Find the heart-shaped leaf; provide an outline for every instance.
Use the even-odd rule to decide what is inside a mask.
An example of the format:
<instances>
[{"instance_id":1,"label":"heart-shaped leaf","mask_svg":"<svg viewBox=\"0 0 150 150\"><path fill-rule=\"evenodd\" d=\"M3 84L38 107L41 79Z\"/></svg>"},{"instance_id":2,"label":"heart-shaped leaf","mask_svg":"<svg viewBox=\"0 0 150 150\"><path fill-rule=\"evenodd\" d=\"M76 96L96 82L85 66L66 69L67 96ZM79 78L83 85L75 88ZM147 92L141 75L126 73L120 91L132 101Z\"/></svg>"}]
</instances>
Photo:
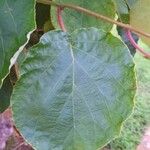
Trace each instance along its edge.
<instances>
[{"instance_id":1,"label":"heart-shaped leaf","mask_svg":"<svg viewBox=\"0 0 150 150\"><path fill-rule=\"evenodd\" d=\"M114 37L109 33L104 32L95 28L77 30L71 34L60 31L49 32L42 37L40 43L32 48L27 58L23 64L21 73L21 77L16 86L12 96L12 106L15 122L17 127L26 140L30 142L33 146L39 150L43 149L46 150L95 150L101 147L114 137L119 134L122 123L132 111L133 104L133 100L135 93L135 81L134 64L127 48L120 40Z\"/></svg>"}]
</instances>

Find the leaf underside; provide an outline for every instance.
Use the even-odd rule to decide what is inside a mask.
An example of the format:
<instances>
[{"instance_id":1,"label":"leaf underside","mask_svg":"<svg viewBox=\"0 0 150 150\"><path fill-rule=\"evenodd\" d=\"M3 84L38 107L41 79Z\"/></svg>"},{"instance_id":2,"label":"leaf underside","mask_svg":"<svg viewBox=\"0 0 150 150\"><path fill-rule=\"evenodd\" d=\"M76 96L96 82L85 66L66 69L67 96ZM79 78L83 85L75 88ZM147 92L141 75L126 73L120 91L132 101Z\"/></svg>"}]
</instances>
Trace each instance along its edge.
<instances>
[{"instance_id":1,"label":"leaf underside","mask_svg":"<svg viewBox=\"0 0 150 150\"><path fill-rule=\"evenodd\" d=\"M39 44L35 46L31 49L29 54L22 66L21 77L16 86L12 96L12 106L14 118L17 127L26 140L39 150L95 150L101 147L117 135L118 135L122 123L132 111L133 103L133 98L135 94L135 81L134 64L127 48L121 41L109 34L95 28L77 30L71 34L60 31L54 31L46 33L41 39Z\"/></svg>"}]
</instances>

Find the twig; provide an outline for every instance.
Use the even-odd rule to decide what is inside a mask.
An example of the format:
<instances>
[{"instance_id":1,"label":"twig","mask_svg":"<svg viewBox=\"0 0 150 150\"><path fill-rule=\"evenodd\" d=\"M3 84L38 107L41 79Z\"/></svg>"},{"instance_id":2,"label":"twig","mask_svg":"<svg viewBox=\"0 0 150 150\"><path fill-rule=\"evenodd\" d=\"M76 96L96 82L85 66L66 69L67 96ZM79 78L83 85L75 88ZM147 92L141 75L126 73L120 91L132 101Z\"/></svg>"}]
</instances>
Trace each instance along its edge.
<instances>
[{"instance_id":1,"label":"twig","mask_svg":"<svg viewBox=\"0 0 150 150\"><path fill-rule=\"evenodd\" d=\"M144 51L144 49L140 47L139 46L134 40L131 34L130 30L126 30L126 34L128 39L129 39L131 43L136 49L138 51L143 54L144 57L148 59L150 59L150 53Z\"/></svg>"},{"instance_id":2,"label":"twig","mask_svg":"<svg viewBox=\"0 0 150 150\"><path fill-rule=\"evenodd\" d=\"M56 7L59 7L72 9L77 11L80 12L84 13L90 16L92 16L98 19L100 19L110 23L115 24L118 26L122 27L131 31L137 34L138 35L142 35L148 38L150 38L150 34L148 33L146 33L133 27L128 24L125 24L121 22L116 21L110 18L94 12L87 9L83 8L79 6L68 4L63 4L52 1L46 0L35 0L39 3L47 4L48 5L52 5Z\"/></svg>"}]
</instances>

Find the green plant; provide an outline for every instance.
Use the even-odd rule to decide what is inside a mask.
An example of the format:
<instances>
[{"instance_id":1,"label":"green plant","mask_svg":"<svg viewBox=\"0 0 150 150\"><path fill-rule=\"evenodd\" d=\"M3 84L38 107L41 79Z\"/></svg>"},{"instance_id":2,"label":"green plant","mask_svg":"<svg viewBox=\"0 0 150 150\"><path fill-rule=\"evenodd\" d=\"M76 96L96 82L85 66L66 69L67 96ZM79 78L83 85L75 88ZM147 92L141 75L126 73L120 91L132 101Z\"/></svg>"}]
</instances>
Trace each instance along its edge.
<instances>
[{"instance_id":1,"label":"green plant","mask_svg":"<svg viewBox=\"0 0 150 150\"><path fill-rule=\"evenodd\" d=\"M32 1L24 0L20 1L4 0L0 0L0 38L1 42L0 49L0 83L2 92L0 102L0 111L2 112L10 106L12 110L15 125L26 140L36 149L55 150L95 150L103 146L119 134L122 124L132 112L134 101L134 97L136 90L136 83L133 59L128 49L124 43L109 32L115 24L127 30L129 39L134 46L148 59L150 55L138 46L131 37L130 31L149 38L150 35L127 24L130 20L129 16L129 12L133 5L132 1L123 1L113 0L97 1L92 2L84 0L80 1L68 0L55 1L43 0ZM26 42L26 34L34 29L34 25L37 28L31 33L28 41ZM10 60L19 47L26 43L13 58L10 65ZM1 145L5 146L6 137L1 137ZM14 85L9 87L13 92L5 90L10 83ZM114 20L116 12L118 15L120 22ZM9 71L9 77L4 80ZM35 5L36 11L33 10ZM4 82L8 78L8 82ZM25 6L24 10L21 8ZM5 103L5 96L7 100Z\"/></svg>"}]
</instances>

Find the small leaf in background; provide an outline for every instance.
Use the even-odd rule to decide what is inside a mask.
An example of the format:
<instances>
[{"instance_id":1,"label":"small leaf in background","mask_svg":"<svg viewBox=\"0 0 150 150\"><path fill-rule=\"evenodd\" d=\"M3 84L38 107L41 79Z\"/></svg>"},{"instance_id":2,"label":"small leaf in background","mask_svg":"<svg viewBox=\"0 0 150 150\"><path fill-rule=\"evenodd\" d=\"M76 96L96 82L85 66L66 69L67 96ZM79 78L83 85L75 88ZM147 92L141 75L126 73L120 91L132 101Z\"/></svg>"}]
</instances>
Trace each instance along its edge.
<instances>
[{"instance_id":1,"label":"small leaf in background","mask_svg":"<svg viewBox=\"0 0 150 150\"><path fill-rule=\"evenodd\" d=\"M150 0L138 0L133 6L130 13L130 24L134 27L142 31L145 31L146 33L150 33L150 16L149 18L150 14ZM139 37L141 37L143 42L144 42L150 46L150 39L148 38L146 38L142 36Z\"/></svg>"},{"instance_id":2,"label":"small leaf in background","mask_svg":"<svg viewBox=\"0 0 150 150\"><path fill-rule=\"evenodd\" d=\"M25 43L27 39L26 36L29 31L33 30L34 26L35 26L34 19L34 0L0 0L0 87L2 83L2 79L5 77L9 70L10 60L11 58L14 54L19 48L21 46Z\"/></svg>"},{"instance_id":3,"label":"small leaf in background","mask_svg":"<svg viewBox=\"0 0 150 150\"><path fill-rule=\"evenodd\" d=\"M73 31L76 29L88 27L95 27L100 28L106 31L110 31L113 25L109 23L106 23L106 22L87 15L81 12L79 12L69 9L65 8L62 14L65 26L66 26L67 31ZM82 0L56 0L56 2L73 4L79 6L89 9L95 12L100 13L111 18L114 18L115 16L115 7L113 2L111 1L113 0L96 0L92 1ZM53 8L52 15L53 22L55 26L58 26L57 23L56 11L55 7L51 7Z\"/></svg>"},{"instance_id":4,"label":"small leaf in background","mask_svg":"<svg viewBox=\"0 0 150 150\"><path fill-rule=\"evenodd\" d=\"M113 0L114 4L115 2L118 17L118 21L119 20L122 22L129 24L130 19L130 15L128 14L130 14L130 10L138 0Z\"/></svg>"},{"instance_id":5,"label":"small leaf in background","mask_svg":"<svg viewBox=\"0 0 150 150\"><path fill-rule=\"evenodd\" d=\"M117 14L120 21L127 23L129 22L129 9L127 4L125 0L113 0L114 4L115 2Z\"/></svg>"},{"instance_id":6,"label":"small leaf in background","mask_svg":"<svg viewBox=\"0 0 150 150\"><path fill-rule=\"evenodd\" d=\"M26 140L34 147L39 150L43 149L46 150L95 150L101 147L117 135L119 134L122 123L131 113L133 106L133 100L135 93L136 86L133 60L127 48L121 41L110 34L95 28L77 30L71 34L65 33L61 31L53 31L43 35L39 43L31 49L26 60L24 62L22 66L21 75L20 79L16 85L11 99L14 118L17 127Z\"/></svg>"}]
</instances>

